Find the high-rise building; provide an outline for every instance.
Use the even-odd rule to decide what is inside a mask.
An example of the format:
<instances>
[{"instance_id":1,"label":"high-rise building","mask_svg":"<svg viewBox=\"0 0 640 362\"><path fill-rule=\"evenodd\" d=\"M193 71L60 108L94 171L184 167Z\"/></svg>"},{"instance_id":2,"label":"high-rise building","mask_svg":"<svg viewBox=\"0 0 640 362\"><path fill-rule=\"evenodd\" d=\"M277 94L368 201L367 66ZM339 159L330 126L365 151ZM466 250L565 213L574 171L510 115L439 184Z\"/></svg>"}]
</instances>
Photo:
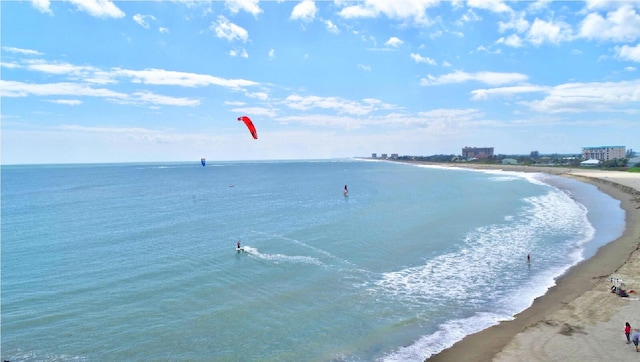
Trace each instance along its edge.
<instances>
[{"instance_id":1,"label":"high-rise building","mask_svg":"<svg viewBox=\"0 0 640 362\"><path fill-rule=\"evenodd\" d=\"M485 147L481 148L475 147L464 147L462 150L462 157L465 159L470 159L474 158L483 159L493 157L494 153L494 147Z\"/></svg>"},{"instance_id":2,"label":"high-rise building","mask_svg":"<svg viewBox=\"0 0 640 362\"><path fill-rule=\"evenodd\" d=\"M596 159L602 161L607 161L617 159L621 159L626 157L625 146L602 146L598 147L582 147L582 158L586 160L591 159Z\"/></svg>"}]
</instances>

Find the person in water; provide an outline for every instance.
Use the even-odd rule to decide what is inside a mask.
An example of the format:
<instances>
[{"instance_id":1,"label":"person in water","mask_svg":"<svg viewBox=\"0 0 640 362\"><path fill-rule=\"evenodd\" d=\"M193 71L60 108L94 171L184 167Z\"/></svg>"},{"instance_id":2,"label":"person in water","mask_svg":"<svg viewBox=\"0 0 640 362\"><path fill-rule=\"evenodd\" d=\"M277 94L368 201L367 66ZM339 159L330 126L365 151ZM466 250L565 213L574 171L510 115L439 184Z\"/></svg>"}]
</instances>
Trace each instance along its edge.
<instances>
[{"instance_id":1,"label":"person in water","mask_svg":"<svg viewBox=\"0 0 640 362\"><path fill-rule=\"evenodd\" d=\"M237 243L237 249L240 249L241 247L241 243L240 239Z\"/></svg>"}]
</instances>

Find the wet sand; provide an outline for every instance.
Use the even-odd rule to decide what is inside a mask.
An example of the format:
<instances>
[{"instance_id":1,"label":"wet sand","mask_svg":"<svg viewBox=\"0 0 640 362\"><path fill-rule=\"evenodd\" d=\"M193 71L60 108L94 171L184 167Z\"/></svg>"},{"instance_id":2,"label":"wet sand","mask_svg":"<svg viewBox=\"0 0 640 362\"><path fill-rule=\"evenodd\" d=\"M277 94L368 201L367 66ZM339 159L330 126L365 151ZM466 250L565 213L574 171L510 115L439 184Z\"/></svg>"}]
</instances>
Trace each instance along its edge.
<instances>
[{"instance_id":1,"label":"wet sand","mask_svg":"<svg viewBox=\"0 0 640 362\"><path fill-rule=\"evenodd\" d=\"M487 166L451 164L435 164L440 166L467 167L482 169L501 169L506 171L539 172L574 178L597 186L600 190L621 201L621 207L625 210L626 226L623 235L616 240L600 248L593 257L580 263L556 280L556 286L550 288L546 294L536 299L530 307L517 315L513 320L504 322L469 336L438 354L426 359L430 361L591 361L640 359L640 353L636 354L633 344L627 344L623 331L624 325L627 321L635 328L640 328L640 294L631 293L629 298L623 298L611 293L611 276L626 281L626 288L640 291L640 192L640 173L546 167L498 165Z\"/></svg>"}]
</instances>

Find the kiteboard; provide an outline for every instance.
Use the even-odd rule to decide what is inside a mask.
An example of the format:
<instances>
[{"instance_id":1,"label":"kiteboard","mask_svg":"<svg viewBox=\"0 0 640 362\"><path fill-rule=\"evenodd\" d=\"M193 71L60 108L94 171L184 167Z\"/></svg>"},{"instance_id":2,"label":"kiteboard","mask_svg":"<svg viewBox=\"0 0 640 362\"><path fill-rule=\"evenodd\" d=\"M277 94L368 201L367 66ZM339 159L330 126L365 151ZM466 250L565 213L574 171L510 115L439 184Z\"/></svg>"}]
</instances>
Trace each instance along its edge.
<instances>
[{"instance_id":1,"label":"kiteboard","mask_svg":"<svg viewBox=\"0 0 640 362\"><path fill-rule=\"evenodd\" d=\"M239 248L237 247L236 249L238 253L246 251L244 249L244 247L239 247Z\"/></svg>"}]
</instances>

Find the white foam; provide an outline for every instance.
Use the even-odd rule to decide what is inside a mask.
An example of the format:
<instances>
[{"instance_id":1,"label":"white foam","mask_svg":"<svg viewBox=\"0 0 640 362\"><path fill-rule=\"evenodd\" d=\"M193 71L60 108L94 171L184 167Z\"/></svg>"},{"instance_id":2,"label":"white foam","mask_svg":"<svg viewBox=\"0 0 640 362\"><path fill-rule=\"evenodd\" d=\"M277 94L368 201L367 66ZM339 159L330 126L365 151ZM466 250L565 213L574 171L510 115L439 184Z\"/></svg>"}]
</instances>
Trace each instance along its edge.
<instances>
[{"instance_id":1,"label":"white foam","mask_svg":"<svg viewBox=\"0 0 640 362\"><path fill-rule=\"evenodd\" d=\"M440 299L443 289L446 288L446 298L466 298L478 296L489 291L496 282L502 281L495 273L503 273L505 267L521 265L523 258L536 244L543 243L550 233L574 234L573 248L565 260L558 261L553 273L562 272L582 259L582 245L593 238L594 230L586 219L586 210L580 205L570 200L563 192L551 191L544 195L525 199L529 205L516 217L508 217L505 224L485 226L471 232L467 235L461 248L438 256L421 265L382 274L379 280L374 283L376 291L395 296L413 303L425 297ZM550 250L565 250L569 246L559 245ZM547 257L551 258L555 255L535 255L539 258ZM547 288L554 278L549 275L549 282L544 284ZM536 295L527 295L525 299L533 299Z\"/></svg>"},{"instance_id":2,"label":"white foam","mask_svg":"<svg viewBox=\"0 0 640 362\"><path fill-rule=\"evenodd\" d=\"M410 345L402 347L381 358L382 361L391 362L423 361L427 358L440 352L449 347L466 336L477 332L497 324L501 321L513 319L509 316L490 313L478 313L468 318L453 320L441 325L438 331L422 337Z\"/></svg>"},{"instance_id":3,"label":"white foam","mask_svg":"<svg viewBox=\"0 0 640 362\"><path fill-rule=\"evenodd\" d=\"M320 266L324 264L319 260L315 258L307 256L293 256L282 254L264 254L259 252L258 249L247 246L243 246L245 253L255 256L263 260L267 260L276 263L284 263L282 262L296 263L311 264Z\"/></svg>"}]
</instances>

